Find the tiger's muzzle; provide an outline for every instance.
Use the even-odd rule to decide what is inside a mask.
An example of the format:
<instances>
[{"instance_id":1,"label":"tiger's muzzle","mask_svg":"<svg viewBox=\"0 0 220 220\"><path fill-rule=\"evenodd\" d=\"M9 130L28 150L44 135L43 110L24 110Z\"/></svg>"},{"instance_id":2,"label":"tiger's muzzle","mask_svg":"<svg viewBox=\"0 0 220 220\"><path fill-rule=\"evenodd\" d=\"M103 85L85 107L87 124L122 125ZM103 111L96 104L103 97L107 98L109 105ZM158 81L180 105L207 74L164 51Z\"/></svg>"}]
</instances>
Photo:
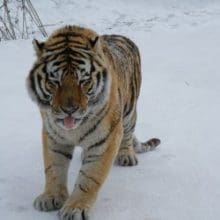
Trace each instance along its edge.
<instances>
[{"instance_id":1,"label":"tiger's muzzle","mask_svg":"<svg viewBox=\"0 0 220 220\"><path fill-rule=\"evenodd\" d=\"M88 104L88 99L77 82L77 81L67 77L62 83L62 85L58 88L57 89L53 96L52 103L52 111L54 114L55 120L62 128L67 129L75 129L80 123L84 117L85 116Z\"/></svg>"}]
</instances>

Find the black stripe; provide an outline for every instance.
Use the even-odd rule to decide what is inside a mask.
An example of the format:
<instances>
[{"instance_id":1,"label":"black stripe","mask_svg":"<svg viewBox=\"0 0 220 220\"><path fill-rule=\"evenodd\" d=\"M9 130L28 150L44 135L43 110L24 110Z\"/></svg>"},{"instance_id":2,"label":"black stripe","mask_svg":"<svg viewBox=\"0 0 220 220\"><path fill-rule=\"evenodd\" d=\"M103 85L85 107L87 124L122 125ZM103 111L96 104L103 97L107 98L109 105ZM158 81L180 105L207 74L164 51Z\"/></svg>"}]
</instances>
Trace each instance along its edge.
<instances>
[{"instance_id":1,"label":"black stripe","mask_svg":"<svg viewBox=\"0 0 220 220\"><path fill-rule=\"evenodd\" d=\"M77 68L78 70L79 65L76 63L75 63L73 59L69 57L67 60L66 58L66 62L68 62L67 71L66 73L69 74L67 73L72 73L73 75L77 77L76 70ZM64 78L63 76L62 78Z\"/></svg>"},{"instance_id":2,"label":"black stripe","mask_svg":"<svg viewBox=\"0 0 220 220\"><path fill-rule=\"evenodd\" d=\"M46 167L44 172L47 173L52 167L52 165L49 165L47 168Z\"/></svg>"},{"instance_id":3,"label":"black stripe","mask_svg":"<svg viewBox=\"0 0 220 220\"><path fill-rule=\"evenodd\" d=\"M53 66L58 66L66 61L64 60L66 59L60 59L59 61L55 61L53 64ZM57 69L58 69L58 68L57 67ZM54 71L55 71L55 70L54 69Z\"/></svg>"},{"instance_id":4,"label":"black stripe","mask_svg":"<svg viewBox=\"0 0 220 220\"><path fill-rule=\"evenodd\" d=\"M59 49L64 49L60 51L51 50L55 52L54 54L50 54L47 56L45 58L47 62L51 61L58 58L60 56L64 57L66 54L70 54L74 56L75 57L77 57L82 58L80 57L86 58L82 52L71 50L73 49L68 48L68 49L64 47L63 47Z\"/></svg>"},{"instance_id":5,"label":"black stripe","mask_svg":"<svg viewBox=\"0 0 220 220\"><path fill-rule=\"evenodd\" d=\"M59 59L57 58L61 59L65 59L64 55L62 51L60 52L61 51L57 52L57 50L55 53L47 55L46 57L45 55L45 62L49 62Z\"/></svg>"},{"instance_id":6,"label":"black stripe","mask_svg":"<svg viewBox=\"0 0 220 220\"><path fill-rule=\"evenodd\" d=\"M119 87L118 89L118 94L119 98L120 106L122 106L122 97L121 92Z\"/></svg>"},{"instance_id":7,"label":"black stripe","mask_svg":"<svg viewBox=\"0 0 220 220\"><path fill-rule=\"evenodd\" d=\"M64 33L59 33L52 37L55 38L62 37L66 39L68 39L68 37L82 37L82 35L77 33L71 32L68 32Z\"/></svg>"},{"instance_id":8,"label":"black stripe","mask_svg":"<svg viewBox=\"0 0 220 220\"><path fill-rule=\"evenodd\" d=\"M63 155L65 157L70 160L72 159L72 154L65 152L55 149L52 149L53 152Z\"/></svg>"},{"instance_id":9,"label":"black stripe","mask_svg":"<svg viewBox=\"0 0 220 220\"><path fill-rule=\"evenodd\" d=\"M87 175L84 171L80 170L80 173L84 176L92 181L98 185L101 185L96 179L92 177Z\"/></svg>"},{"instance_id":10,"label":"black stripe","mask_svg":"<svg viewBox=\"0 0 220 220\"><path fill-rule=\"evenodd\" d=\"M83 219L81 220L88 220L88 216L85 212L85 210L83 210L82 213L82 217Z\"/></svg>"},{"instance_id":11,"label":"black stripe","mask_svg":"<svg viewBox=\"0 0 220 220\"><path fill-rule=\"evenodd\" d=\"M69 42L67 43L71 44L81 45L85 45L85 43L83 43L75 39L69 39ZM74 45L74 46L75 46L76 45Z\"/></svg>"},{"instance_id":12,"label":"black stripe","mask_svg":"<svg viewBox=\"0 0 220 220\"><path fill-rule=\"evenodd\" d=\"M84 188L83 188L81 184L77 185L79 186L79 189L85 193L88 193L88 190Z\"/></svg>"},{"instance_id":13,"label":"black stripe","mask_svg":"<svg viewBox=\"0 0 220 220\"><path fill-rule=\"evenodd\" d=\"M104 155L102 154L100 155L90 155L83 159L82 163L83 165L89 163L96 162Z\"/></svg>"},{"instance_id":14,"label":"black stripe","mask_svg":"<svg viewBox=\"0 0 220 220\"><path fill-rule=\"evenodd\" d=\"M97 160L83 160L82 163L83 165L95 162L97 162Z\"/></svg>"},{"instance_id":15,"label":"black stripe","mask_svg":"<svg viewBox=\"0 0 220 220\"><path fill-rule=\"evenodd\" d=\"M104 144L111 134L114 129L120 121L120 114L119 116L116 121L115 121L112 123L110 128L107 134L102 139L95 143L89 146L87 150L89 151L90 150Z\"/></svg>"},{"instance_id":16,"label":"black stripe","mask_svg":"<svg viewBox=\"0 0 220 220\"><path fill-rule=\"evenodd\" d=\"M55 145L56 144L57 144L56 140L54 140L54 138L49 134L51 133L46 132L49 139L53 141Z\"/></svg>"},{"instance_id":17,"label":"black stripe","mask_svg":"<svg viewBox=\"0 0 220 220\"><path fill-rule=\"evenodd\" d=\"M89 50L88 45L80 44L78 45L76 44L72 46L73 48L81 50L88 50L88 48Z\"/></svg>"},{"instance_id":18,"label":"black stripe","mask_svg":"<svg viewBox=\"0 0 220 220\"><path fill-rule=\"evenodd\" d=\"M64 40L59 40L61 41L57 41L51 44L48 44L47 46L48 48L56 46L60 44L66 44L66 41Z\"/></svg>"},{"instance_id":19,"label":"black stripe","mask_svg":"<svg viewBox=\"0 0 220 220\"><path fill-rule=\"evenodd\" d=\"M61 45L56 47L50 48L45 48L46 52L49 52L58 51L66 48L65 47L64 45ZM60 51L60 52L61 52L62 51Z\"/></svg>"},{"instance_id":20,"label":"black stripe","mask_svg":"<svg viewBox=\"0 0 220 220\"><path fill-rule=\"evenodd\" d=\"M107 79L107 70L103 70L102 74L103 78L103 82L105 82Z\"/></svg>"},{"instance_id":21,"label":"black stripe","mask_svg":"<svg viewBox=\"0 0 220 220\"><path fill-rule=\"evenodd\" d=\"M129 47L130 51L134 53L134 51L138 51L138 49L136 45L133 41L126 37L122 36L122 39L127 43L125 44Z\"/></svg>"},{"instance_id":22,"label":"black stripe","mask_svg":"<svg viewBox=\"0 0 220 220\"><path fill-rule=\"evenodd\" d=\"M45 92L41 85L43 79L41 75L38 74L37 77L37 82L34 83L38 83L38 86L43 96L42 98L45 100L40 100L42 102L43 101L44 103L48 103L49 105L48 101L50 97L49 95L45 94Z\"/></svg>"},{"instance_id":23,"label":"black stripe","mask_svg":"<svg viewBox=\"0 0 220 220\"><path fill-rule=\"evenodd\" d=\"M44 74L44 75L48 76L47 69L47 62L44 62L42 69L42 71Z\"/></svg>"},{"instance_id":24,"label":"black stripe","mask_svg":"<svg viewBox=\"0 0 220 220\"><path fill-rule=\"evenodd\" d=\"M135 128L136 124L136 119L135 122L134 121L132 126L129 126L131 127L127 130L125 131L129 132L133 132Z\"/></svg>"},{"instance_id":25,"label":"black stripe","mask_svg":"<svg viewBox=\"0 0 220 220\"><path fill-rule=\"evenodd\" d=\"M90 71L91 73L95 71L95 67L92 60L90 62L91 67Z\"/></svg>"},{"instance_id":26,"label":"black stripe","mask_svg":"<svg viewBox=\"0 0 220 220\"><path fill-rule=\"evenodd\" d=\"M130 120L126 126L124 126L124 134L126 135L127 134L131 134L129 133L134 132L134 130L136 123L136 119L134 122L130 122Z\"/></svg>"},{"instance_id":27,"label":"black stripe","mask_svg":"<svg viewBox=\"0 0 220 220\"><path fill-rule=\"evenodd\" d=\"M106 104L97 114L96 116L99 116L101 113L101 116L99 120L98 120L96 124L87 131L86 132L83 136L80 137L79 142L81 142L90 134L95 131L95 130L101 122L106 115L109 109L109 107L106 111L106 106L107 108ZM102 114L103 112L103 116Z\"/></svg>"},{"instance_id":28,"label":"black stripe","mask_svg":"<svg viewBox=\"0 0 220 220\"><path fill-rule=\"evenodd\" d=\"M66 139L65 138L61 136L59 136L61 135L57 133L53 128L51 124L49 119L47 119L48 124L49 128L53 133L53 135L61 139L62 140ZM53 138L52 137L52 139L53 139Z\"/></svg>"},{"instance_id":29,"label":"black stripe","mask_svg":"<svg viewBox=\"0 0 220 220\"><path fill-rule=\"evenodd\" d=\"M49 75L47 71L47 63L46 60L43 64L42 62L42 66L41 71L43 74L46 80L49 81Z\"/></svg>"},{"instance_id":30,"label":"black stripe","mask_svg":"<svg viewBox=\"0 0 220 220\"><path fill-rule=\"evenodd\" d=\"M101 76L102 76L100 72L98 72L96 76L97 80L96 84L96 88L97 90L100 84L101 78Z\"/></svg>"},{"instance_id":31,"label":"black stripe","mask_svg":"<svg viewBox=\"0 0 220 220\"><path fill-rule=\"evenodd\" d=\"M139 64L135 63L134 62L134 67L133 72L134 70L133 75L133 79L132 81L134 85L133 85L135 88L135 96L137 99L139 94L138 93L140 85L139 84L140 71L137 65Z\"/></svg>"},{"instance_id":32,"label":"black stripe","mask_svg":"<svg viewBox=\"0 0 220 220\"><path fill-rule=\"evenodd\" d=\"M62 52L68 55L70 55L71 58L74 59L77 57L77 58L81 59L83 58L88 59L92 56L84 51L85 52L82 52L78 50L74 50L73 48L69 48L69 47L64 50Z\"/></svg>"},{"instance_id":33,"label":"black stripe","mask_svg":"<svg viewBox=\"0 0 220 220\"><path fill-rule=\"evenodd\" d=\"M99 66L97 67L103 68L103 66L100 62L101 59L102 61L102 57L99 56L100 60L96 59L93 58L93 60L96 64L97 65Z\"/></svg>"},{"instance_id":34,"label":"black stripe","mask_svg":"<svg viewBox=\"0 0 220 220\"><path fill-rule=\"evenodd\" d=\"M92 85L88 88L87 92L87 96L88 95L92 96L94 93L95 92L91 90L93 90L93 84L90 84Z\"/></svg>"},{"instance_id":35,"label":"black stripe","mask_svg":"<svg viewBox=\"0 0 220 220\"><path fill-rule=\"evenodd\" d=\"M92 78L90 75L88 78L84 79L80 79L79 84L81 85L85 85L83 86L90 84L90 82L92 79Z\"/></svg>"},{"instance_id":36,"label":"black stripe","mask_svg":"<svg viewBox=\"0 0 220 220\"><path fill-rule=\"evenodd\" d=\"M85 64L86 63L82 60L78 59L74 59L73 61L78 64L81 65L81 64Z\"/></svg>"},{"instance_id":37,"label":"black stripe","mask_svg":"<svg viewBox=\"0 0 220 220\"><path fill-rule=\"evenodd\" d=\"M102 101L102 97L107 94L104 93L104 92L106 89L107 74L107 73L106 69L105 71L104 69L102 76L103 76L102 79L103 85L101 90L98 96L94 99L89 101L89 104L93 105L97 105L98 103Z\"/></svg>"},{"instance_id":38,"label":"black stripe","mask_svg":"<svg viewBox=\"0 0 220 220\"><path fill-rule=\"evenodd\" d=\"M31 70L29 77L30 83L30 88L33 92L37 100L37 102L41 104L41 105L48 106L49 104L49 102L41 99L38 93L37 92L36 86L35 83L36 83L35 76L37 73L34 72L42 65L40 64L37 65L33 66L35 67Z\"/></svg>"},{"instance_id":39,"label":"black stripe","mask_svg":"<svg viewBox=\"0 0 220 220\"><path fill-rule=\"evenodd\" d=\"M30 73L31 74L33 74L41 65L42 67L42 63L38 64L35 64Z\"/></svg>"},{"instance_id":40,"label":"black stripe","mask_svg":"<svg viewBox=\"0 0 220 220\"><path fill-rule=\"evenodd\" d=\"M127 117L132 111L134 107L135 93L134 89L135 91L135 89L132 82L131 83L130 87L131 85L131 96L130 100L129 109L125 109L124 117ZM128 105L125 106L128 107Z\"/></svg>"},{"instance_id":41,"label":"black stripe","mask_svg":"<svg viewBox=\"0 0 220 220\"><path fill-rule=\"evenodd\" d=\"M48 55L44 57L46 58L44 58L47 62L52 61L56 59L60 56L65 58L65 57L67 54L71 56L72 59L78 58L80 59L84 58L85 59L91 59L91 55L92 56L89 52L85 51L75 50L73 48L69 48L62 47L58 48L58 50L59 51L53 50L51 50L55 53L51 54ZM64 50L60 50L59 49L63 49Z\"/></svg>"},{"instance_id":42,"label":"black stripe","mask_svg":"<svg viewBox=\"0 0 220 220\"><path fill-rule=\"evenodd\" d=\"M30 74L29 76L29 80L31 89L34 93L37 98L38 100L39 98L36 92L36 87L34 81L35 81L34 78L34 73L35 69L33 69Z\"/></svg>"}]
</instances>

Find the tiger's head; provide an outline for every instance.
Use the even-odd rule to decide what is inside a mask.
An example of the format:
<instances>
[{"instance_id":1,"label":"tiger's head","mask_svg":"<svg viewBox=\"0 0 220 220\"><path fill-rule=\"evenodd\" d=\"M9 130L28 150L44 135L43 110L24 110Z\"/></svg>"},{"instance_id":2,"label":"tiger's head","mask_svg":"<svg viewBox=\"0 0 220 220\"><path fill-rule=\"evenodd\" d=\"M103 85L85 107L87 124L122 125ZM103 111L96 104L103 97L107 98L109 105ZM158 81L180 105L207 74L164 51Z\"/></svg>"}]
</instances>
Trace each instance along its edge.
<instances>
[{"instance_id":1,"label":"tiger's head","mask_svg":"<svg viewBox=\"0 0 220 220\"><path fill-rule=\"evenodd\" d=\"M34 48L36 52L37 59L31 70L27 79L27 85L31 98L37 103L41 110L45 111L50 114L56 124L65 129L74 129L87 117L94 112L94 108L107 100L111 79L107 71L106 63L103 57L102 38L96 33L89 29L73 26L66 26L53 33L45 42L33 41Z\"/></svg>"}]
</instances>

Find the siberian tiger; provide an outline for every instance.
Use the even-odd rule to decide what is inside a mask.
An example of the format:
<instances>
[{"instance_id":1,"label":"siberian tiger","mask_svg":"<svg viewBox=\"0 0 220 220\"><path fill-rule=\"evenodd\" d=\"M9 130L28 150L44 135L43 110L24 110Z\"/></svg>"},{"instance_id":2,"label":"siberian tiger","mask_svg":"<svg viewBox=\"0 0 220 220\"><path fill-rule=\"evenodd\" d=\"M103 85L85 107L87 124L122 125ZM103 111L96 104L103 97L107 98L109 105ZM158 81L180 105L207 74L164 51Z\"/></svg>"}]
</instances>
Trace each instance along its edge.
<instances>
[{"instance_id":1,"label":"siberian tiger","mask_svg":"<svg viewBox=\"0 0 220 220\"><path fill-rule=\"evenodd\" d=\"M34 200L34 206L37 210L47 211L60 209L59 214L61 220L87 220L89 211L97 196L98 192L104 181L114 161L123 166L132 166L137 164L136 152L144 152L154 149L161 141L155 138L141 144L136 138L134 134L137 113L136 109L141 83L141 68L139 51L136 45L126 37L117 35L99 35L92 30L76 26L66 26L57 30L44 42L32 41L36 52L37 58L27 78L27 85L30 96L39 105L43 126L42 131L43 151L46 181L44 192ZM67 172L75 145L83 147L82 164L73 191L69 196L67 188Z\"/></svg>"}]
</instances>

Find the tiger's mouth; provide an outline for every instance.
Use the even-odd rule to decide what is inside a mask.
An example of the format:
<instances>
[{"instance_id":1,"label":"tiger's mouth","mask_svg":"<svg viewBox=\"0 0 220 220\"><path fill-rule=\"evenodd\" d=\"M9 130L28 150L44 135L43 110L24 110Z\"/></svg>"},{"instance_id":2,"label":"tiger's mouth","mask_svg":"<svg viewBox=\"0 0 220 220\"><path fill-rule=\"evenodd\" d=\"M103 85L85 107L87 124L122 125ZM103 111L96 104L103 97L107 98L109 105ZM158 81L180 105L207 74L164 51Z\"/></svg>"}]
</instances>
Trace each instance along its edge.
<instances>
[{"instance_id":1,"label":"tiger's mouth","mask_svg":"<svg viewBox=\"0 0 220 220\"><path fill-rule=\"evenodd\" d=\"M61 127L66 130L68 130L75 129L80 123L82 119L73 117L72 115L69 115L61 119L59 118L58 118L54 121Z\"/></svg>"}]
</instances>

